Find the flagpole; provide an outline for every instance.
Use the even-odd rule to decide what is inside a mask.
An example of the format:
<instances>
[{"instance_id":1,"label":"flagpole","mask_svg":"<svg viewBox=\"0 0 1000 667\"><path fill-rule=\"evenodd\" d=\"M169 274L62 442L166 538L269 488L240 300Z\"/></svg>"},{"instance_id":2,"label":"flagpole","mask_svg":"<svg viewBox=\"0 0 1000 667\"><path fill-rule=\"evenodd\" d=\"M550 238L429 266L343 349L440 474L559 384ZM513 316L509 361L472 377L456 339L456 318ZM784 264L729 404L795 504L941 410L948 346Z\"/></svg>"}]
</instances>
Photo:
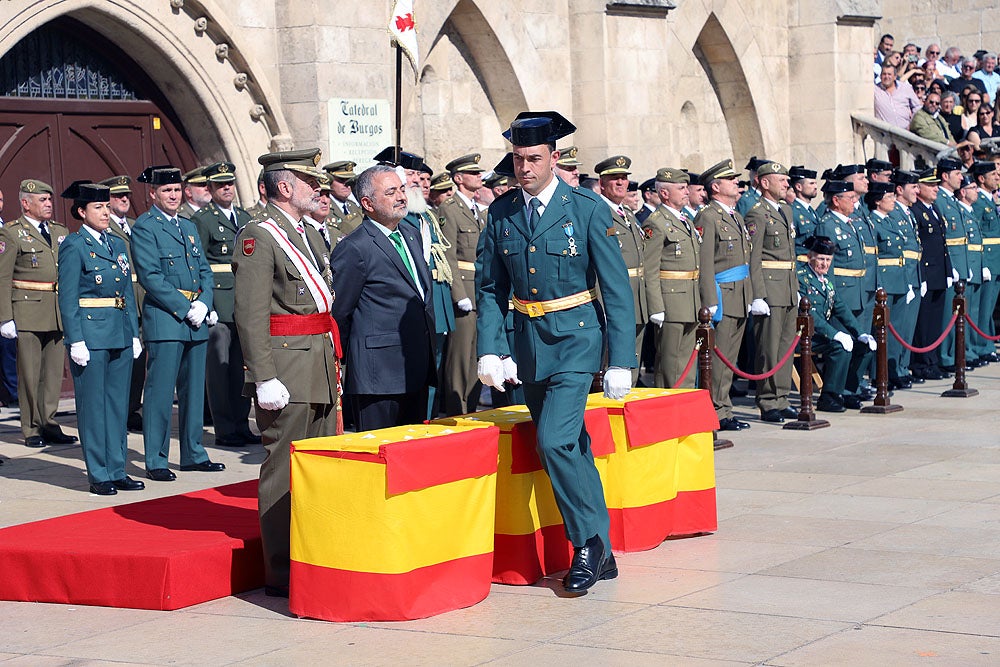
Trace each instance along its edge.
<instances>
[{"instance_id":1,"label":"flagpole","mask_svg":"<svg viewBox=\"0 0 1000 667\"><path fill-rule=\"evenodd\" d=\"M395 134L396 138L394 150L394 162L399 163L399 155L401 144L401 126L402 106L401 102L402 82L402 48L396 41L396 61L395 114Z\"/></svg>"}]
</instances>

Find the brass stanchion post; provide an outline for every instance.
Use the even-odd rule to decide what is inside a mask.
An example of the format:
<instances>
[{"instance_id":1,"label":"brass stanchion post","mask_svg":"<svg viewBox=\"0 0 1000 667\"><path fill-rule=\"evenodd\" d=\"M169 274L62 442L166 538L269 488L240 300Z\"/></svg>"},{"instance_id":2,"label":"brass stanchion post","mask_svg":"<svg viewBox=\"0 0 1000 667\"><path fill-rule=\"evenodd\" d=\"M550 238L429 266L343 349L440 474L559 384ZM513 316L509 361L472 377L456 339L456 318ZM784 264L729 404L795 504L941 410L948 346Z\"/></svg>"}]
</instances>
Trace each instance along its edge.
<instances>
[{"instance_id":1,"label":"brass stanchion post","mask_svg":"<svg viewBox=\"0 0 1000 667\"><path fill-rule=\"evenodd\" d=\"M887 347L888 333L887 324L890 314L885 290L880 287L876 293L876 304L873 312L872 325L877 345L876 356L876 394L873 405L862 408L860 413L873 414L885 414L902 411L903 407L899 405L892 405L888 395L888 370Z\"/></svg>"},{"instance_id":2,"label":"brass stanchion post","mask_svg":"<svg viewBox=\"0 0 1000 667\"><path fill-rule=\"evenodd\" d=\"M784 424L783 428L791 430L814 430L831 426L828 421L816 418L812 402L813 385L812 374L813 367L812 360L812 347L811 343L814 332L814 325L810 310L811 304L807 297L800 297L796 326L800 333L800 339L799 343L801 366L799 387L800 391L800 408L797 420Z\"/></svg>"},{"instance_id":3,"label":"brass stanchion post","mask_svg":"<svg viewBox=\"0 0 1000 667\"><path fill-rule=\"evenodd\" d=\"M696 343L698 347L699 388L708 391L711 397L712 373L712 356L714 349L714 331L711 325L711 313L707 307L702 307L698 313L699 325L696 331ZM718 430L713 435L715 450L730 448L734 446L732 441L718 437Z\"/></svg>"}]
</instances>

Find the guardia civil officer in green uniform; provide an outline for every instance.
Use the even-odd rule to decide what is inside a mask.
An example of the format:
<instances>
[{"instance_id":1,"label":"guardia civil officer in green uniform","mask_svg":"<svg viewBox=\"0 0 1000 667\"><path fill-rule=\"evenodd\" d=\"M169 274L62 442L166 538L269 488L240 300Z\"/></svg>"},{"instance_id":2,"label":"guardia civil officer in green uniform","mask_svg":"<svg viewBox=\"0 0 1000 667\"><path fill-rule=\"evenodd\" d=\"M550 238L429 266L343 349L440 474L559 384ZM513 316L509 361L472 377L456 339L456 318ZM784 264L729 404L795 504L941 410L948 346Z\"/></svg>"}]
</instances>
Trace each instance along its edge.
<instances>
[{"instance_id":1,"label":"guardia civil officer in green uniform","mask_svg":"<svg viewBox=\"0 0 1000 667\"><path fill-rule=\"evenodd\" d=\"M973 263L981 263L981 256L970 258L968 229L961 209L954 193L961 187L962 171L962 163L956 159L944 158L937 163L937 176L941 180L938 190L938 196L934 203L934 207L944 224L945 242L951 263L953 283L946 290L942 329L950 319L955 290L954 283L960 280L967 280L966 289L967 300L978 288L978 284L973 283ZM953 328L940 347L940 362L943 369L949 372L954 372L955 358L955 336ZM981 240L978 244L981 250Z\"/></svg>"},{"instance_id":2,"label":"guardia civil officer in green uniform","mask_svg":"<svg viewBox=\"0 0 1000 667\"><path fill-rule=\"evenodd\" d=\"M115 235L125 243L130 267L130 276L134 290L136 308L140 313L144 293L136 275L131 249L131 240L132 228L136 223L136 219L130 216L132 205L131 177L124 175L118 175L99 182L103 185L108 186L110 193L109 207L110 213L109 233ZM127 417L128 431L142 433L141 407L143 386L145 379L145 371L146 353L144 348L132 365ZM141 316L138 324L141 331Z\"/></svg>"},{"instance_id":3,"label":"guardia civil officer in green uniform","mask_svg":"<svg viewBox=\"0 0 1000 667\"><path fill-rule=\"evenodd\" d=\"M738 357L744 336L746 321L753 295L749 271L750 237L743 218L735 209L739 193L736 173L730 158L712 166L702 172L701 180L711 200L698 214L694 222L695 227L702 230L700 289L701 303L711 311L716 333L716 345L728 359L735 363ZM712 375L712 396L720 423L720 430L743 430L751 426L733 416L730 394L733 374L716 356L713 360Z\"/></svg>"},{"instance_id":4,"label":"guardia civil officer in green uniform","mask_svg":"<svg viewBox=\"0 0 1000 667\"><path fill-rule=\"evenodd\" d=\"M142 490L144 483L126 476L125 470L127 451L127 400L133 360L141 351L136 304L130 276L132 271L125 242L110 233L109 187L87 181L76 181L61 194L72 201L71 215L83 223L80 229L67 237L60 249L58 297L74 386L78 423L91 494L115 495L118 490Z\"/></svg>"},{"instance_id":5,"label":"guardia civil officer in green uniform","mask_svg":"<svg viewBox=\"0 0 1000 667\"><path fill-rule=\"evenodd\" d=\"M456 186L454 194L443 201L437 209L443 234L450 244L446 252L452 276L450 301L454 310L454 327L449 335L444 364L444 385L442 406L446 414L453 415L472 412L477 409L481 386L476 375L476 250L485 220L485 212L474 200L475 193L482 185L481 154L475 153L461 156L449 162L446 168Z\"/></svg>"},{"instance_id":6,"label":"guardia civil officer in green uniform","mask_svg":"<svg viewBox=\"0 0 1000 667\"><path fill-rule=\"evenodd\" d=\"M204 170L208 165L202 165L183 174L182 178L183 190L183 202L176 212L178 216L190 219L194 213L211 201L211 195L208 185L207 178L204 174Z\"/></svg>"},{"instance_id":7,"label":"guardia civil officer in green uniform","mask_svg":"<svg viewBox=\"0 0 1000 667\"><path fill-rule=\"evenodd\" d=\"M748 161L744 168L748 173L749 180L747 189L739 198L735 207L737 212L742 216L746 216L752 206L760 199L761 195L758 173L759 168L771 161L765 158L759 158L753 155Z\"/></svg>"},{"instance_id":8,"label":"guardia civil officer in green uniform","mask_svg":"<svg viewBox=\"0 0 1000 667\"><path fill-rule=\"evenodd\" d=\"M807 264L798 268L799 290L802 296L808 299L814 324L813 351L824 356L823 387L821 395L817 402L817 410L829 412L843 412L847 410L843 394L848 373L853 358L863 356L868 347L859 339L864 334L847 304L841 299L828 274L836 249L835 243L828 237L814 236L807 241L808 255Z\"/></svg>"},{"instance_id":9,"label":"guardia civil officer in green uniform","mask_svg":"<svg viewBox=\"0 0 1000 667\"><path fill-rule=\"evenodd\" d=\"M896 205L889 218L896 223L895 232L902 236L906 295L889 314L894 327L904 340L913 341L921 301L928 288L920 266L922 250L920 238L917 231L917 222L911 208L916 203L919 190L917 173L911 171L895 170L890 180L895 187ZM913 375L910 371L911 351L901 346L895 336L889 336L887 348L891 381L893 368L901 386L924 383L926 379Z\"/></svg>"},{"instance_id":10,"label":"guardia civil officer in green uniform","mask_svg":"<svg viewBox=\"0 0 1000 667\"><path fill-rule=\"evenodd\" d=\"M548 474L575 555L563 585L570 591L585 591L599 580L617 577L617 567L610 548L609 521L601 481L595 467L583 416L594 373L599 372L606 335L609 367L604 374L604 395L621 400L631 388L631 368L638 364L634 348L633 305L626 272L608 208L592 191L567 186L553 175L557 140L573 132L576 128L556 112L522 113L504 134L512 143L515 175L522 189L506 192L490 206L487 227L482 236L478 278L479 376L485 384L503 390L505 380L523 380L526 401L536 427L539 455ZM511 296L516 307L513 351L509 348L504 333L504 320ZM597 283L601 285L606 319L601 317L595 301Z\"/></svg>"},{"instance_id":11,"label":"guardia civil officer in green uniform","mask_svg":"<svg viewBox=\"0 0 1000 667\"><path fill-rule=\"evenodd\" d=\"M994 202L995 191L1000 187L1000 174L994 161L975 161L969 172L979 188L979 194L972 207L978 216L983 241L983 254L984 282L981 288L980 318L977 324L981 330L990 335L996 335L993 315L1000 291L1000 215ZM1000 361L995 350L995 342L977 336L977 357L992 362Z\"/></svg>"},{"instance_id":12,"label":"guardia civil officer in green uniform","mask_svg":"<svg viewBox=\"0 0 1000 667\"><path fill-rule=\"evenodd\" d=\"M628 192L631 161L627 156L618 155L607 158L594 166L599 179L600 196L610 209L615 228L615 235L625 263L633 296L635 329L635 343L637 356L641 353L643 331L651 313L648 306L645 286L643 265L644 235L640 223L624 201ZM638 380L639 372L638 367L633 370L633 385Z\"/></svg>"},{"instance_id":13,"label":"guardia civil officer in green uniform","mask_svg":"<svg viewBox=\"0 0 1000 667\"><path fill-rule=\"evenodd\" d=\"M196 227L191 221L177 215L181 192L180 169L167 165L149 167L135 180L150 185L153 206L138 219L133 231L133 253L139 280L146 292L143 304L143 331L148 357L144 399L143 430L147 478L157 481L173 481L176 476L168 467L172 405L176 389L179 411L180 466L181 471L224 471L224 464L211 462L202 444L208 327L205 322L212 309L213 275L203 251Z\"/></svg>"},{"instance_id":14,"label":"guardia civil officer in green uniform","mask_svg":"<svg viewBox=\"0 0 1000 667\"><path fill-rule=\"evenodd\" d=\"M745 219L751 238L750 273L754 298L749 309L753 317L753 332L755 344L755 372L759 374L776 367L780 359L793 344L796 329L798 280L796 276L795 249L796 231L790 206L784 200L788 185L788 171L782 164L773 161L760 166L757 172L761 198L749 209ZM797 417L797 412L790 407L788 397L791 387L792 364L786 363L774 375L758 383L756 402L763 421L778 423Z\"/></svg>"},{"instance_id":15,"label":"guardia civil officer in green uniform","mask_svg":"<svg viewBox=\"0 0 1000 667\"><path fill-rule=\"evenodd\" d=\"M816 226L819 222L819 218L811 203L818 193L817 180L817 172L800 165L789 167L789 185L795 193L795 200L790 204L796 232L795 242L796 258L797 262L807 262L806 256L807 250L804 245L806 240L814 234Z\"/></svg>"},{"instance_id":16,"label":"guardia civil officer in green uniform","mask_svg":"<svg viewBox=\"0 0 1000 667\"><path fill-rule=\"evenodd\" d=\"M982 289L984 284L992 275L984 263L983 238L980 228L980 217L972 206L978 198L978 187L968 174L963 174L960 186L955 192L962 214L967 236L967 252L970 276L966 285L966 311L970 319L978 324L982 299ZM989 360L979 358L977 351L980 338L977 333L974 337L972 326L966 326L965 335L966 363L975 368L987 365Z\"/></svg>"},{"instance_id":17,"label":"guardia civil officer in green uniform","mask_svg":"<svg viewBox=\"0 0 1000 667\"><path fill-rule=\"evenodd\" d=\"M250 432L248 419L251 401L242 395L244 383L243 354L234 321L234 307L232 262L237 246L237 232L251 220L249 213L234 204L235 194L235 164L223 161L211 165L203 169L213 200L195 213L192 219L198 230L203 250L213 276L213 308L215 324L210 327L206 367L207 396L212 416L216 445L237 447L249 444L260 444L260 437Z\"/></svg>"},{"instance_id":18,"label":"guardia civil officer in green uniform","mask_svg":"<svg viewBox=\"0 0 1000 667\"><path fill-rule=\"evenodd\" d=\"M656 387L695 387L695 373L693 368L680 384L680 379L694 349L697 324L697 314L701 306L699 290L701 237L684 208L688 205L689 175L680 169L665 167L657 171L654 186L661 203L643 222L645 241L643 253L644 282L651 323L658 326L654 381Z\"/></svg>"},{"instance_id":19,"label":"guardia civil officer in green uniform","mask_svg":"<svg viewBox=\"0 0 1000 667\"><path fill-rule=\"evenodd\" d=\"M865 238L862 227L868 223L855 218L856 196L853 183L837 180L827 180L823 187L827 210L817 227L817 235L831 239L835 246L833 262L834 285L838 298L850 312L855 322L863 326L862 319L867 307L865 252ZM851 366L848 370L843 402L845 408L860 409L862 399L859 392L860 380L868 365L868 357L865 353L851 355ZM874 338L866 333L863 339L865 349L871 349Z\"/></svg>"},{"instance_id":20,"label":"guardia civil officer in green uniform","mask_svg":"<svg viewBox=\"0 0 1000 667\"><path fill-rule=\"evenodd\" d=\"M329 178L329 185L331 201L330 212L326 220L327 229L331 240L331 248L341 239L359 226L364 218L363 212L359 205L354 201L351 189L351 185L356 176L355 171L356 163L345 160L334 162L324 165L323 169Z\"/></svg>"},{"instance_id":21,"label":"guardia civil officer in green uniform","mask_svg":"<svg viewBox=\"0 0 1000 667\"><path fill-rule=\"evenodd\" d=\"M57 269L59 249L69 230L53 220L53 188L42 181L28 179L20 183L19 196L23 216L6 224L0 231L0 335L8 339L17 339L17 367L21 429L28 447L39 448L47 444L70 444L78 438L63 433L55 418L59 400L65 354L62 344L63 337L57 299Z\"/></svg>"}]
</instances>

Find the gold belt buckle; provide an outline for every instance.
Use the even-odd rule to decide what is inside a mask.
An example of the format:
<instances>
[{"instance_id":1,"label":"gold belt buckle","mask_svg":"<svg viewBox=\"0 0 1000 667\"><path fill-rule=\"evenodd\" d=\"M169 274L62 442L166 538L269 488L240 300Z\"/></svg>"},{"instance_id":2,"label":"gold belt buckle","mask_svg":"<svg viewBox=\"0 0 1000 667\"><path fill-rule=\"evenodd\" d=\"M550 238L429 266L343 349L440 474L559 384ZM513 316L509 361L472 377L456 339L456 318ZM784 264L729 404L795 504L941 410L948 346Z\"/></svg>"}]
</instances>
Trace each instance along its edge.
<instances>
[{"instance_id":1,"label":"gold belt buckle","mask_svg":"<svg viewBox=\"0 0 1000 667\"><path fill-rule=\"evenodd\" d=\"M525 302L524 305L530 318L540 317L544 315L545 311L543 305L538 302Z\"/></svg>"},{"instance_id":2,"label":"gold belt buckle","mask_svg":"<svg viewBox=\"0 0 1000 667\"><path fill-rule=\"evenodd\" d=\"M115 297L115 303L114 307L118 309L125 310L125 302L124 297Z\"/></svg>"}]
</instances>

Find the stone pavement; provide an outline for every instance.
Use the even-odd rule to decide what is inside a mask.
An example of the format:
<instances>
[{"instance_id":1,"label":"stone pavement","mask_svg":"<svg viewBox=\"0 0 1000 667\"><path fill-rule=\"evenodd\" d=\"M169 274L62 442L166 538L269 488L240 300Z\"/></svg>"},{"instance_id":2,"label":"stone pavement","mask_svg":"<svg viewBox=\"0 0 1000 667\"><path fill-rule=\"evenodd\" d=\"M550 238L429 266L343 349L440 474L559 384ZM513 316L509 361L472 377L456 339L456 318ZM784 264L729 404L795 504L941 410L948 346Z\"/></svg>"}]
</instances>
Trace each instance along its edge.
<instances>
[{"instance_id":1,"label":"stone pavement","mask_svg":"<svg viewBox=\"0 0 1000 667\"><path fill-rule=\"evenodd\" d=\"M257 591L171 612L0 602L0 661L25 665L168 664L529 664L700 665L723 664L814 665L1000 665L1000 435L995 411L1000 399L1000 364L972 372L970 382L982 395L966 399L938 398L948 382L931 382L893 397L906 411L892 415L830 414L831 428L808 433L788 431L760 422L734 437L735 448L717 453L719 531L714 535L668 541L655 550L620 557L620 578L600 584L580 599L563 599L554 580L531 587L494 586L490 598L471 608L413 622L340 624L293 619L284 602ZM211 457L229 466L222 474L181 473L174 484L148 483L148 491L103 498L88 496L78 447L23 448L16 419L6 410L0 419L0 526L254 478L263 449L231 450L209 446ZM141 477L140 437L131 435L131 475ZM743 399L739 417L757 416L749 399ZM60 419L72 431L72 413Z\"/></svg>"}]
</instances>

